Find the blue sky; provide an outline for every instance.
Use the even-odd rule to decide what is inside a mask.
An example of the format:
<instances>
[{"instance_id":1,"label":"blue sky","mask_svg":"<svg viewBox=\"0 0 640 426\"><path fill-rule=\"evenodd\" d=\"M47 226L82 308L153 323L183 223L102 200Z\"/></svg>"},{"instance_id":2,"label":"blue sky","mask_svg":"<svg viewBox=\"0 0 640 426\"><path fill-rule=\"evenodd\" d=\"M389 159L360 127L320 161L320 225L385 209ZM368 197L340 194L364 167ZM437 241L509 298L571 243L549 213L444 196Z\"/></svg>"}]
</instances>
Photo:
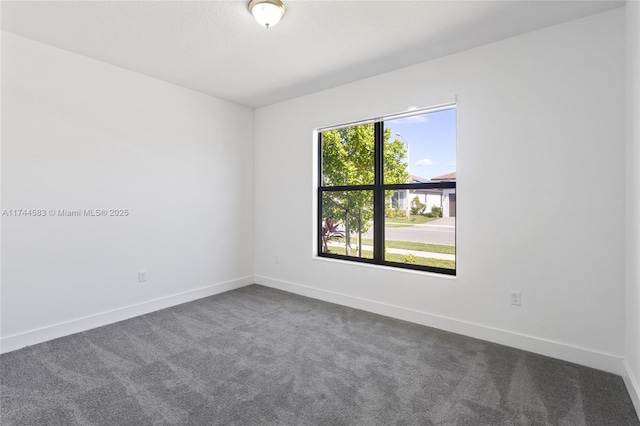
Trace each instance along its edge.
<instances>
[{"instance_id":1,"label":"blue sky","mask_svg":"<svg viewBox=\"0 0 640 426\"><path fill-rule=\"evenodd\" d=\"M395 135L395 133L400 133L409 145L409 174L429 179L444 174L456 171L456 109L449 109L440 111L393 120L385 121L385 128L392 128L392 140L396 138L403 140L403 138Z\"/></svg>"}]
</instances>

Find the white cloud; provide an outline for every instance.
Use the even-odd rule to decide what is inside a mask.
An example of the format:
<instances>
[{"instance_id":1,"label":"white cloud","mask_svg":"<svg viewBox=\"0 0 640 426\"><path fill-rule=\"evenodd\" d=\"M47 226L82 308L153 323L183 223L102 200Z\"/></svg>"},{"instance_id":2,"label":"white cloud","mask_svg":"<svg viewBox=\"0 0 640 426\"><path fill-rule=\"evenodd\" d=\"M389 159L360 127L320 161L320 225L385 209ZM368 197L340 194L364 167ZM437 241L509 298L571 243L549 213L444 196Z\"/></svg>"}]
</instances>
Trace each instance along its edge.
<instances>
[{"instance_id":1,"label":"white cloud","mask_svg":"<svg viewBox=\"0 0 640 426\"><path fill-rule=\"evenodd\" d=\"M451 166L456 166L456 161L449 161L451 162L447 162L446 165Z\"/></svg>"},{"instance_id":2,"label":"white cloud","mask_svg":"<svg viewBox=\"0 0 640 426\"><path fill-rule=\"evenodd\" d=\"M430 166L434 164L432 160L428 158L423 158L425 159L421 159L416 162L416 165L421 166Z\"/></svg>"}]
</instances>

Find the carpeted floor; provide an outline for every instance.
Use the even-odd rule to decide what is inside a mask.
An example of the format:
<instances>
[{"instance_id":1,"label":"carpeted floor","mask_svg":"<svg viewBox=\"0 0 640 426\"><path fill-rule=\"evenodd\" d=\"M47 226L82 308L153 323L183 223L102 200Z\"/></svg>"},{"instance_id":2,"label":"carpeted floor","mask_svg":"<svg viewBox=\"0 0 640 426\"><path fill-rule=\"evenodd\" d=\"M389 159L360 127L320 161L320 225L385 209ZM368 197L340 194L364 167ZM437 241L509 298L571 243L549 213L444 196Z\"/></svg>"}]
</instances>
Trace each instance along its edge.
<instances>
[{"instance_id":1,"label":"carpeted floor","mask_svg":"<svg viewBox=\"0 0 640 426\"><path fill-rule=\"evenodd\" d=\"M587 425L606 426L640 425L621 378L607 373L494 344L254 285L89 331L1 355L1 425L289 425Z\"/></svg>"}]
</instances>

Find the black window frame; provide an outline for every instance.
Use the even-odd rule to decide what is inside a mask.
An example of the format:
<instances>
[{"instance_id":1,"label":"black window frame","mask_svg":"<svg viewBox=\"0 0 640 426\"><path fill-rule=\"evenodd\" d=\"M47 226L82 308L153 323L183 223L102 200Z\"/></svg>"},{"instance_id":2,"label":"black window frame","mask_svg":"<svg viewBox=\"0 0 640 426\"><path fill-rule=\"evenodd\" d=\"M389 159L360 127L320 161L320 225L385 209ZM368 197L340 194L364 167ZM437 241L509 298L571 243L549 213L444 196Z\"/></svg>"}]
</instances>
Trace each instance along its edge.
<instances>
[{"instance_id":1,"label":"black window frame","mask_svg":"<svg viewBox=\"0 0 640 426\"><path fill-rule=\"evenodd\" d=\"M383 153L384 139L384 122L397 118L393 116L372 120L365 120L345 125L317 130L318 167L317 204L317 256L354 262L428 272L452 276L456 276L457 268L457 259L455 269L419 265L385 260L385 191L389 190L424 189L456 189L457 180L453 181L420 183L384 184L384 157ZM323 252L322 242L323 228L323 217L322 206L323 194L331 192L358 191L361 190L373 190L373 259ZM323 186L323 162L322 133L327 130L373 123L374 127L374 184L327 186ZM434 108L405 115L411 116L452 109L456 109L455 104L446 107ZM457 227L456 229L456 242L457 240Z\"/></svg>"}]
</instances>

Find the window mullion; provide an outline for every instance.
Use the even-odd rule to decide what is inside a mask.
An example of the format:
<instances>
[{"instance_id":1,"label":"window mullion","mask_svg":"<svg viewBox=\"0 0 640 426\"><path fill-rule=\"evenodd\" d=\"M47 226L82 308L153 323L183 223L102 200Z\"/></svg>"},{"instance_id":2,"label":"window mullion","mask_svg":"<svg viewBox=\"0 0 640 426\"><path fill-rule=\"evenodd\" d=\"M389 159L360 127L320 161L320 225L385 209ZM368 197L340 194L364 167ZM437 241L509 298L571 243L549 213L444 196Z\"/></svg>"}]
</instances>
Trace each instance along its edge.
<instances>
[{"instance_id":1,"label":"window mullion","mask_svg":"<svg viewBox=\"0 0 640 426\"><path fill-rule=\"evenodd\" d=\"M453 162L446 164L455 167L455 106L416 114L416 120L403 120L414 115L405 113L388 117L318 130L317 211L318 256L336 259L454 275L456 274L455 251L455 224L427 225L423 227L397 231L391 228L422 224L437 218L437 213L444 211L447 218L455 207L456 171L433 178L409 175L409 144L405 136L416 145L412 150L415 165L422 166L431 160L419 160L432 139L440 138L434 134L441 127L450 129L450 134L442 140L447 146L441 148L440 154L450 156ZM390 211L390 228L386 228L388 195L394 193L392 200L401 199ZM410 208L421 215L430 205L431 211L420 216L403 218ZM348 244L353 233L358 233L357 245ZM431 113L435 114L431 125L425 118ZM433 245L432 240L440 241L444 237L444 243ZM416 196L404 197L410 193ZM432 226L443 228L433 230ZM387 245L389 253L384 252Z\"/></svg>"},{"instance_id":2,"label":"window mullion","mask_svg":"<svg viewBox=\"0 0 640 426\"><path fill-rule=\"evenodd\" d=\"M383 152L384 130L383 122L376 122L374 126L374 187L375 185L374 194L374 259L376 263L384 264L384 243L385 239L384 232L384 220L385 204L383 182L383 167L384 157Z\"/></svg>"},{"instance_id":3,"label":"window mullion","mask_svg":"<svg viewBox=\"0 0 640 426\"><path fill-rule=\"evenodd\" d=\"M317 203L317 252L319 256L322 253L323 249L323 225L322 196L323 193L321 188L324 186L323 177L323 160L322 137L322 133L318 131L318 141L317 145L318 153L317 151L318 159L318 174L317 178L318 180Z\"/></svg>"}]
</instances>

